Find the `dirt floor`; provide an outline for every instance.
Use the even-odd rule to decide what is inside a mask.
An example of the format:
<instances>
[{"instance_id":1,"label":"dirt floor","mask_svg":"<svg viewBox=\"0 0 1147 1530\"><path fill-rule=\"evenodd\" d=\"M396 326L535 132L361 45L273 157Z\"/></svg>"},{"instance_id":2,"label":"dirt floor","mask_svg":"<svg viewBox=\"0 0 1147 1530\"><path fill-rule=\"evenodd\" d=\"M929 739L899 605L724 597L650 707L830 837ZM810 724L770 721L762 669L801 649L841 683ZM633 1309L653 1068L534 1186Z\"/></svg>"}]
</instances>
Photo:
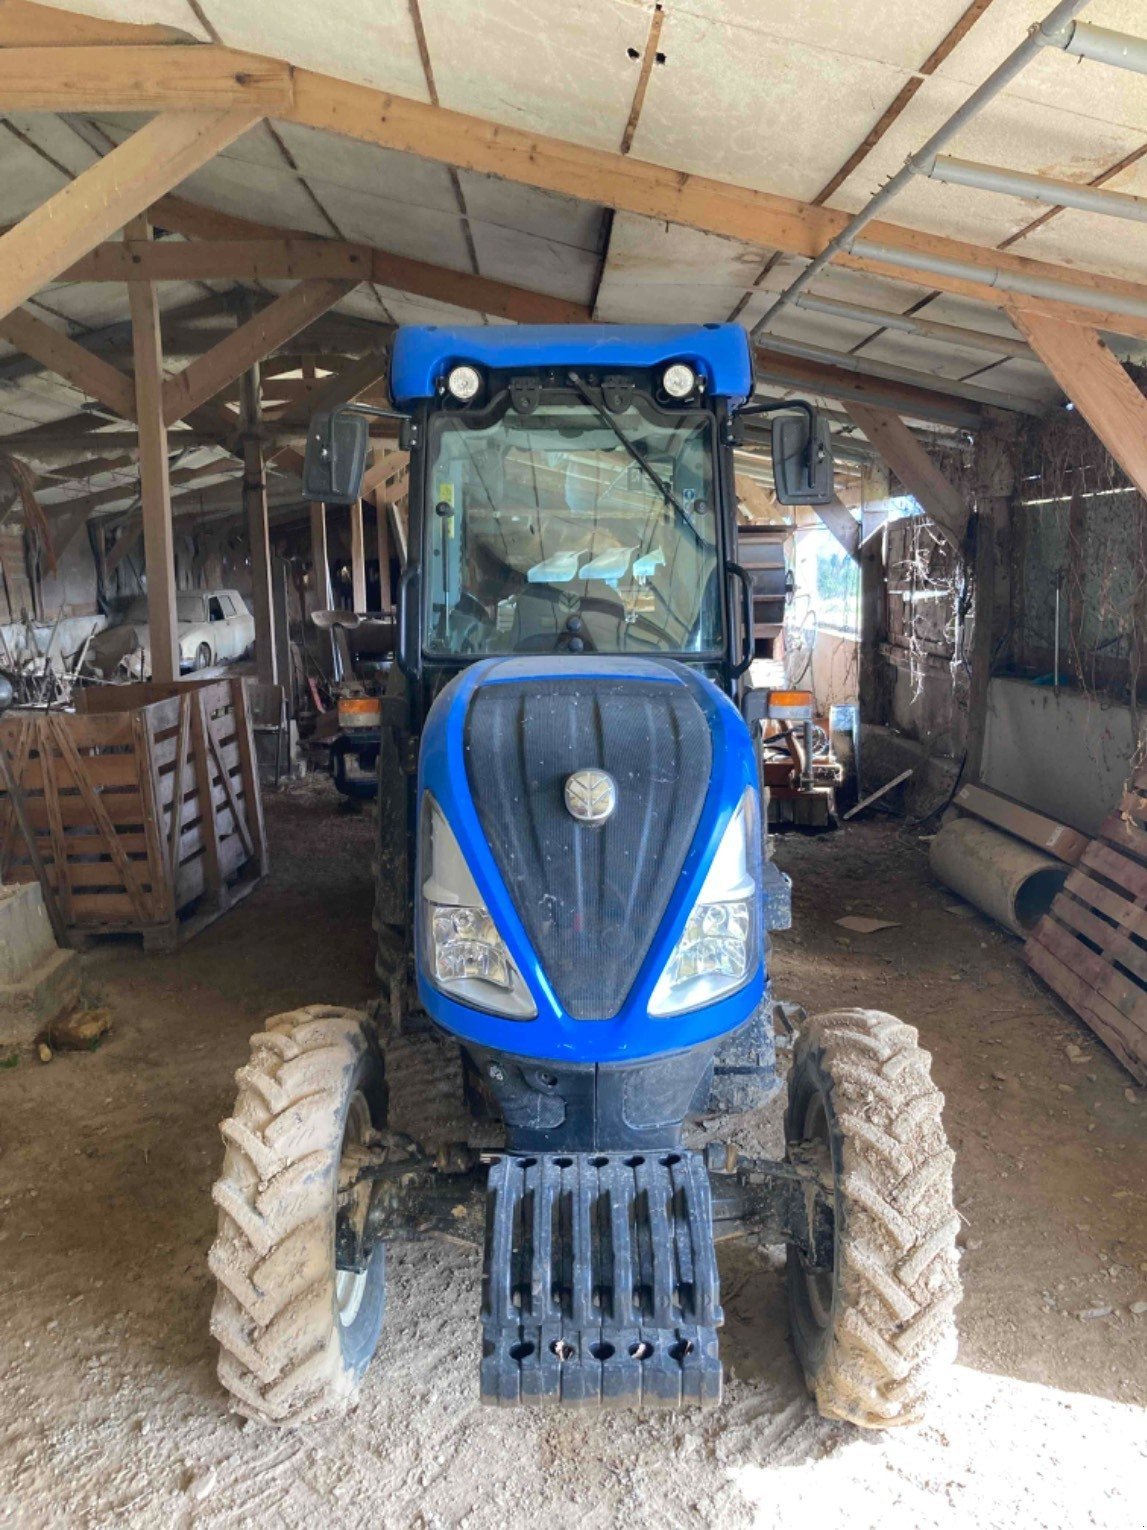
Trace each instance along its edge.
<instances>
[{"instance_id":1,"label":"dirt floor","mask_svg":"<svg viewBox=\"0 0 1147 1530\"><path fill-rule=\"evenodd\" d=\"M354 1414L289 1436L237 1420L215 1380L206 1256L215 1221L209 1190L222 1158L216 1124L228 1111L249 1035L266 1016L312 1001L364 1003L372 998L368 818L337 815L331 792L306 785L268 799L274 875L249 901L171 957L145 956L130 942L84 958L91 998L111 1007L115 1029L100 1050L0 1070L0 1525L446 1527L730 1527L845 1523L852 1529L942 1526L1138 1526L1147 1520L1147 1097L1024 970L1017 945L932 882L919 834L888 823L855 826L833 837L785 839L777 857L796 880L796 928L776 941L777 990L812 1009L861 1004L892 1010L918 1026L946 1096L964 1233L961 1357L948 1395L928 1425L876 1438L814 1415L789 1346L780 1262L736 1245L722 1246L728 1402L717 1414L654 1417L496 1413L477 1405L479 1256L459 1247L425 1243L393 1250L387 1329ZM899 922L872 936L849 935L833 921L850 911ZM743 1121L739 1138L766 1137L776 1123Z\"/></svg>"}]
</instances>

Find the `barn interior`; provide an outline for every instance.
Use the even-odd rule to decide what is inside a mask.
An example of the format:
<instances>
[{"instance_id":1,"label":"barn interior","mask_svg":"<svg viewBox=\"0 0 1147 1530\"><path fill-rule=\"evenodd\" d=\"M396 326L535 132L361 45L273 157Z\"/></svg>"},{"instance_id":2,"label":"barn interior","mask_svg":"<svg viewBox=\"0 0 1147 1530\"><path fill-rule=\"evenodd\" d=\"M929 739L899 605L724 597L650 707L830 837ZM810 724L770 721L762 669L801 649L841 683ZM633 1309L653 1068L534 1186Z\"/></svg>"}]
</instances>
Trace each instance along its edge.
<instances>
[{"instance_id":1,"label":"barn interior","mask_svg":"<svg viewBox=\"0 0 1147 1530\"><path fill-rule=\"evenodd\" d=\"M496 0L337 0L318 10L300 0L0 0L0 858L0 1521L36 1524L616 1525L769 1525L814 1503L859 1525L1127 1525L1139 1519L1147 1363L1147 20L1139 0L590 0L566 9ZM817 1414L788 1339L783 1248L720 1243L725 1404L700 1414L483 1409L474 1376L482 1247L430 1238L393 1245L383 1340L352 1411L287 1435L229 1413L211 1331L220 1139L252 1032L309 1004L388 1014L399 1001L374 903L388 872L378 782L412 773L389 722L429 501L419 451L391 393L397 333L673 324L743 330L752 362L751 406L812 405L831 449L832 481L820 502L785 503L767 410L728 442L734 557L747 595L726 600L755 713L770 860L791 883L792 925L771 931L768 966L783 1074L804 1016L856 1007L898 1015L929 1052L953 1152L961 1282L958 1361L926 1423L877 1435ZM308 494L310 423L352 405L373 412L362 485L347 505ZM492 509L485 568L491 626L508 569L528 592L552 552L532 526L511 549ZM737 1117L701 1112L703 1137L775 1159L786 1138L781 1097ZM398 1127L415 1136L445 1085L417 1048L389 1078ZM606 493L618 452L608 420L572 461L578 495ZM616 537L636 612L664 576ZM618 575L596 544L581 576L619 593ZM626 488L639 520L652 493L634 462ZM575 489L553 467L552 493L576 521Z\"/></svg>"}]
</instances>

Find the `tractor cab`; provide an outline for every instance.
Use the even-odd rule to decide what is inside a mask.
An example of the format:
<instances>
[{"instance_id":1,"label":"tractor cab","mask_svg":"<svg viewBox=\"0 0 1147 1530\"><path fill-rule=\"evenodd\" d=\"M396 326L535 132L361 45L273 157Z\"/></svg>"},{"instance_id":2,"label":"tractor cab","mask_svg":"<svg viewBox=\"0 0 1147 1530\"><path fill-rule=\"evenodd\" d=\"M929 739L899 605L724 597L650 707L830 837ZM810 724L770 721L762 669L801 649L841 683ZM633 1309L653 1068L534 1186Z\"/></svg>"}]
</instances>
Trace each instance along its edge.
<instances>
[{"instance_id":1,"label":"tractor cab","mask_svg":"<svg viewBox=\"0 0 1147 1530\"><path fill-rule=\"evenodd\" d=\"M737 325L705 326L586 326L399 329L392 354L391 391L411 454L410 553L400 595L399 664L430 696L459 668L478 659L525 654L657 657L698 666L730 695L749 658L748 579L736 560L736 514L731 450L753 385L747 334ZM359 493L371 412L351 406L314 420L308 444L306 492L328 503L350 503ZM825 434L804 404L748 405L748 412L777 411L772 434L779 496L783 502L808 502L831 492L831 463Z\"/></svg>"}]
</instances>

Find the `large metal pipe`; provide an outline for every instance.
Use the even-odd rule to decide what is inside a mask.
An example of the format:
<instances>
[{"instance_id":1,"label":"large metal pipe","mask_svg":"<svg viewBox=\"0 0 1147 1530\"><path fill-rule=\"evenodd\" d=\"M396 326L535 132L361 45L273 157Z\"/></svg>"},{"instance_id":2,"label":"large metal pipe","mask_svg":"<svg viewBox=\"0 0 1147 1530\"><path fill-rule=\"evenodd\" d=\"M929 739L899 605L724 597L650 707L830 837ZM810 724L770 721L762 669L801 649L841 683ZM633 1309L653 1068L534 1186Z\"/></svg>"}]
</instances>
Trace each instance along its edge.
<instances>
[{"instance_id":1,"label":"large metal pipe","mask_svg":"<svg viewBox=\"0 0 1147 1530\"><path fill-rule=\"evenodd\" d=\"M972 817L957 817L944 825L931 843L929 856L932 873L977 908L1020 937L1025 937L1047 911L1067 878L1070 868L1019 840Z\"/></svg>"},{"instance_id":2,"label":"large metal pipe","mask_svg":"<svg viewBox=\"0 0 1147 1530\"><path fill-rule=\"evenodd\" d=\"M905 188L918 172L918 162L933 158L1010 83L1045 46L1066 48L1075 30L1074 18L1084 7L1088 0L1060 0L1040 25L1033 27L1026 37L905 164L840 231L786 289L780 293L752 331L755 336L824 269L839 252L848 248L860 232Z\"/></svg>"},{"instance_id":3,"label":"large metal pipe","mask_svg":"<svg viewBox=\"0 0 1147 1530\"><path fill-rule=\"evenodd\" d=\"M856 374L924 387L936 392L994 407L1033 414L1043 414L1047 405L1020 398L1015 395L900 366L787 339L770 334L768 338L768 349L773 352L828 364Z\"/></svg>"},{"instance_id":4,"label":"large metal pipe","mask_svg":"<svg viewBox=\"0 0 1147 1530\"><path fill-rule=\"evenodd\" d=\"M1009 291L1084 308L1141 319L1147 318L1147 300L1108 291L1101 291L1056 280L1025 276L996 267L988 267L856 238L847 253L873 262L950 277L1003 291ZM769 344L775 343L770 335Z\"/></svg>"},{"instance_id":5,"label":"large metal pipe","mask_svg":"<svg viewBox=\"0 0 1147 1530\"><path fill-rule=\"evenodd\" d=\"M792 300L795 307L897 331L921 336L1006 357L1030 357L1035 355L1022 339L973 330L909 314L891 312L856 303L820 297L805 293Z\"/></svg>"},{"instance_id":6,"label":"large metal pipe","mask_svg":"<svg viewBox=\"0 0 1147 1530\"><path fill-rule=\"evenodd\" d=\"M1147 40L1090 24L1078 23L1072 26L1070 38L1065 47L1068 53L1107 65L1147 74Z\"/></svg>"},{"instance_id":7,"label":"large metal pipe","mask_svg":"<svg viewBox=\"0 0 1147 1530\"><path fill-rule=\"evenodd\" d=\"M930 167L920 172L934 180L1036 201L1058 207L1067 207L1147 223L1147 198L1127 194L940 155L935 157Z\"/></svg>"}]
</instances>

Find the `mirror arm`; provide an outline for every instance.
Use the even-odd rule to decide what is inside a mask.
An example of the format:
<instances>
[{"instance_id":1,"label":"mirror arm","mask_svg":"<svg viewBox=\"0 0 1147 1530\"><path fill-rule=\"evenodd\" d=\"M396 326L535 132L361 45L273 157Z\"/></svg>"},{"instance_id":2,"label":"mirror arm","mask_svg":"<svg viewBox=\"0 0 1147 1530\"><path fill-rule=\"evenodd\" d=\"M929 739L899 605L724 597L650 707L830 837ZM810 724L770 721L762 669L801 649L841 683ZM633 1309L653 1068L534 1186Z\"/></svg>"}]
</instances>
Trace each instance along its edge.
<instances>
[{"instance_id":1,"label":"mirror arm","mask_svg":"<svg viewBox=\"0 0 1147 1530\"><path fill-rule=\"evenodd\" d=\"M355 414L373 418L405 420L410 419L409 415L395 410L351 402L335 406L331 414Z\"/></svg>"},{"instance_id":2,"label":"mirror arm","mask_svg":"<svg viewBox=\"0 0 1147 1530\"><path fill-rule=\"evenodd\" d=\"M806 400L795 399L790 400L748 402L735 412L736 419L749 415L759 415L786 412L801 411L807 415L809 422L809 439L806 454L806 465L810 480L814 477L815 469L814 453L816 448L815 431L817 412Z\"/></svg>"}]
</instances>

